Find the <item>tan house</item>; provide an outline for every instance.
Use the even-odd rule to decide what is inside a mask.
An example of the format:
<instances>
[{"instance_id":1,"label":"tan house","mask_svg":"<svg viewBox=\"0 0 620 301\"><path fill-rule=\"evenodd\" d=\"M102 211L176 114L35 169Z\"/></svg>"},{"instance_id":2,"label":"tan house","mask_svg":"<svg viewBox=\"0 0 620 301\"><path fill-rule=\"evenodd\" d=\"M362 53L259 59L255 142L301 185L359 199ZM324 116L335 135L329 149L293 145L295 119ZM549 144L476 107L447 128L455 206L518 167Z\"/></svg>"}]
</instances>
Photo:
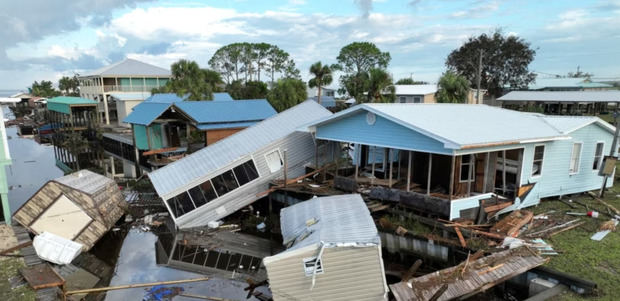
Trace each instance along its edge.
<instances>
[{"instance_id":1,"label":"tan house","mask_svg":"<svg viewBox=\"0 0 620 301\"><path fill-rule=\"evenodd\" d=\"M13 219L25 227L31 232L37 235L44 232L48 232L83 245L82 250L87 252L109 230L124 213L123 208L126 204L124 198L115 182L108 178L87 170L83 170L49 181L44 185L13 214Z\"/></svg>"},{"instance_id":2,"label":"tan house","mask_svg":"<svg viewBox=\"0 0 620 301\"><path fill-rule=\"evenodd\" d=\"M394 103L436 103L435 95L438 90L437 84L420 84L418 85L394 85L396 98Z\"/></svg>"},{"instance_id":3,"label":"tan house","mask_svg":"<svg viewBox=\"0 0 620 301\"><path fill-rule=\"evenodd\" d=\"M281 214L281 227L284 245L288 249L276 255L263 259L274 300L386 300L388 291L384 271L381 250L381 242L374 222L365 203L359 194L348 194L316 198L282 209Z\"/></svg>"},{"instance_id":4,"label":"tan house","mask_svg":"<svg viewBox=\"0 0 620 301\"><path fill-rule=\"evenodd\" d=\"M123 103L124 108L117 108L117 103L110 95L122 93L125 99L134 100L142 100L149 96L152 89L163 86L167 83L171 76L170 71L166 69L132 59L126 59L122 61L85 74L79 77L80 85L80 97L91 99L98 102L98 113L103 124L108 125L117 123L121 124L123 115L119 117L118 112L121 111L125 114L131 111L131 103ZM135 94L135 97L129 96L126 94Z\"/></svg>"}]
</instances>

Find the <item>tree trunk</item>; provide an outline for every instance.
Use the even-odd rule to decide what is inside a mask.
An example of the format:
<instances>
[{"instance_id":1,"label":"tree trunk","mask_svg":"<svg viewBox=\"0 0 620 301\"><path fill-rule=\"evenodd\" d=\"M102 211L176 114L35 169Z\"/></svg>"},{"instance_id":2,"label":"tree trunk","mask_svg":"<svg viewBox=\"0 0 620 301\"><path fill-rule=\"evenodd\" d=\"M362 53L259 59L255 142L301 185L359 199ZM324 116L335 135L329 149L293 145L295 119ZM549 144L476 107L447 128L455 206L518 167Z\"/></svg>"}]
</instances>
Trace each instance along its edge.
<instances>
[{"instance_id":1,"label":"tree trunk","mask_svg":"<svg viewBox=\"0 0 620 301\"><path fill-rule=\"evenodd\" d=\"M317 100L318 104L321 104L321 86L319 83L318 87L318 91Z\"/></svg>"}]
</instances>

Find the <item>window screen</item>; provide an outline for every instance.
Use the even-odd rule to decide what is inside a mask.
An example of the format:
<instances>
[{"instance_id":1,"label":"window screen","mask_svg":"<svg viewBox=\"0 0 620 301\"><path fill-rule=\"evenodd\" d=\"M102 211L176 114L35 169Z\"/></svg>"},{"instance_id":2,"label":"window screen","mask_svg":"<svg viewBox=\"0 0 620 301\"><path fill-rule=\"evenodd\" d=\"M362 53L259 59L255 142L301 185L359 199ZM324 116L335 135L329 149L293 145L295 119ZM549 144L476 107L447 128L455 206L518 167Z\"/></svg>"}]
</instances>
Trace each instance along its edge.
<instances>
[{"instance_id":1,"label":"window screen","mask_svg":"<svg viewBox=\"0 0 620 301\"><path fill-rule=\"evenodd\" d=\"M212 179L213 185L217 193L220 197L234 189L238 187L237 183L235 179L234 175L230 169L222 174Z\"/></svg>"},{"instance_id":2,"label":"window screen","mask_svg":"<svg viewBox=\"0 0 620 301\"><path fill-rule=\"evenodd\" d=\"M184 192L168 200L167 201L170 208L172 212L175 217L179 217L185 214L190 211L195 209L194 205L187 192Z\"/></svg>"}]
</instances>

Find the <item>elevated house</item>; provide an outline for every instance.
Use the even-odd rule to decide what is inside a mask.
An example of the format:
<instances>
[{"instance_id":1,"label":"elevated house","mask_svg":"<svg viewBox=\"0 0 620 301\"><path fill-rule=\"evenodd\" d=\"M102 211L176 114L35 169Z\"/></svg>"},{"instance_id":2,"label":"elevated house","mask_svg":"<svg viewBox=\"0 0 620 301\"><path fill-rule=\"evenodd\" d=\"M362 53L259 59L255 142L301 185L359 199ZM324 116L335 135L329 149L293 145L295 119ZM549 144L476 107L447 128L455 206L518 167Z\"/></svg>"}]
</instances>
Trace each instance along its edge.
<instances>
[{"instance_id":1,"label":"elevated house","mask_svg":"<svg viewBox=\"0 0 620 301\"><path fill-rule=\"evenodd\" d=\"M93 162L97 155L94 149L93 144L96 139L97 117L96 109L98 104L93 100L77 97L60 96L49 99L47 103L47 119L49 123L48 128L54 148L54 152L57 166L66 172L74 170L80 167L86 167ZM89 145L80 146L75 149L70 149L70 146L65 143L72 133L78 133L88 141Z\"/></svg>"},{"instance_id":2,"label":"elevated house","mask_svg":"<svg viewBox=\"0 0 620 301\"><path fill-rule=\"evenodd\" d=\"M166 101L175 99L170 97L143 102L135 107L133 112L123 121L132 125L133 140L140 155L149 157L147 162L151 169L155 169L174 161L190 152L212 144L245 128L276 114L276 112L267 100L203 101Z\"/></svg>"},{"instance_id":3,"label":"elevated house","mask_svg":"<svg viewBox=\"0 0 620 301\"><path fill-rule=\"evenodd\" d=\"M304 175L305 167L314 161L317 147L311 134L303 130L303 126L311 122L332 115L325 108L312 101L306 101L296 106L248 127L175 162L150 173L149 177L157 193L164 201L178 228L188 228L206 225L208 222L220 219L252 203L261 197L261 193L266 191L273 180L283 178L284 170L290 178Z\"/></svg>"},{"instance_id":4,"label":"elevated house","mask_svg":"<svg viewBox=\"0 0 620 301\"><path fill-rule=\"evenodd\" d=\"M117 185L113 180L87 170L82 170L47 182L13 214L13 219L36 235L47 232L81 244L83 252L89 250L103 235L109 231L120 217L124 214L125 200Z\"/></svg>"},{"instance_id":5,"label":"elevated house","mask_svg":"<svg viewBox=\"0 0 620 301\"><path fill-rule=\"evenodd\" d=\"M586 90L582 91L511 91L496 100L501 102L503 107L518 110L538 110L546 114L561 115L566 115L570 114L577 115L594 115L607 112L610 104L616 109L620 103L620 91L616 90Z\"/></svg>"},{"instance_id":6,"label":"elevated house","mask_svg":"<svg viewBox=\"0 0 620 301\"><path fill-rule=\"evenodd\" d=\"M595 79L589 78L578 78L564 77L560 78L556 77L538 77L528 85L527 90L542 91L600 91L613 89L613 85L608 83L601 82Z\"/></svg>"},{"instance_id":7,"label":"elevated house","mask_svg":"<svg viewBox=\"0 0 620 301\"><path fill-rule=\"evenodd\" d=\"M84 74L78 77L80 84L80 97L95 100L98 104L97 109L100 116L100 120L102 124L109 125L121 124L122 119L119 113L124 114L128 112L135 103L135 99L145 99L150 93L154 89L165 85L171 77L170 71L166 69L132 59L126 59L124 60ZM122 99L122 104L117 106L115 99ZM114 99L112 95L118 95Z\"/></svg>"},{"instance_id":8,"label":"elevated house","mask_svg":"<svg viewBox=\"0 0 620 301\"><path fill-rule=\"evenodd\" d=\"M605 155L609 154L615 128L597 117L570 117L525 113L482 105L452 104L361 104L309 125L319 143L342 144L354 144L355 175L351 177L354 182L386 186L372 190L371 197L400 202L405 205L452 220L463 217L476 218L482 206L487 213L501 213L538 204L541 198L577 193L600 188L603 177L599 174ZM613 185L609 180L607 186Z\"/></svg>"},{"instance_id":9,"label":"elevated house","mask_svg":"<svg viewBox=\"0 0 620 301\"><path fill-rule=\"evenodd\" d=\"M315 198L282 209L280 215L283 243L287 249L279 254L264 258L263 262L265 266L274 300L386 300L388 291L384 271L381 249L381 241L373 219L365 203L359 193Z\"/></svg>"}]
</instances>

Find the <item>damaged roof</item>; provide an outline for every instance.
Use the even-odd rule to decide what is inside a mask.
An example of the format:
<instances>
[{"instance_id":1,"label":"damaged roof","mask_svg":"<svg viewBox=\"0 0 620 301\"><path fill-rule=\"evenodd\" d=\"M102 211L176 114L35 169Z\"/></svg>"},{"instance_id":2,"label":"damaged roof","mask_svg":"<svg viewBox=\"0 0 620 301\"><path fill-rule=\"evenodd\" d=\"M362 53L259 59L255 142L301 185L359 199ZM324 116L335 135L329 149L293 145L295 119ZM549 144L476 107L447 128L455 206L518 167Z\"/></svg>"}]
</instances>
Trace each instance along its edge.
<instances>
[{"instance_id":1,"label":"damaged roof","mask_svg":"<svg viewBox=\"0 0 620 301\"><path fill-rule=\"evenodd\" d=\"M314 101L306 101L287 110L268 118L196 152L149 174L151 181L157 192L164 199L172 193L191 188L190 184L239 159L260 149L277 140L281 139L314 121L331 115L332 113Z\"/></svg>"},{"instance_id":2,"label":"damaged roof","mask_svg":"<svg viewBox=\"0 0 620 301\"><path fill-rule=\"evenodd\" d=\"M115 183L112 179L85 169L78 171L73 173L53 180L57 182L91 195L106 187L110 183Z\"/></svg>"},{"instance_id":3,"label":"damaged roof","mask_svg":"<svg viewBox=\"0 0 620 301\"><path fill-rule=\"evenodd\" d=\"M327 245L352 244L359 245L380 244L380 239L375 224L365 203L359 194L347 194L322 197L317 197L282 209L280 218L282 235L284 243L294 243L287 251L298 249L306 246L318 244L322 242Z\"/></svg>"}]
</instances>

